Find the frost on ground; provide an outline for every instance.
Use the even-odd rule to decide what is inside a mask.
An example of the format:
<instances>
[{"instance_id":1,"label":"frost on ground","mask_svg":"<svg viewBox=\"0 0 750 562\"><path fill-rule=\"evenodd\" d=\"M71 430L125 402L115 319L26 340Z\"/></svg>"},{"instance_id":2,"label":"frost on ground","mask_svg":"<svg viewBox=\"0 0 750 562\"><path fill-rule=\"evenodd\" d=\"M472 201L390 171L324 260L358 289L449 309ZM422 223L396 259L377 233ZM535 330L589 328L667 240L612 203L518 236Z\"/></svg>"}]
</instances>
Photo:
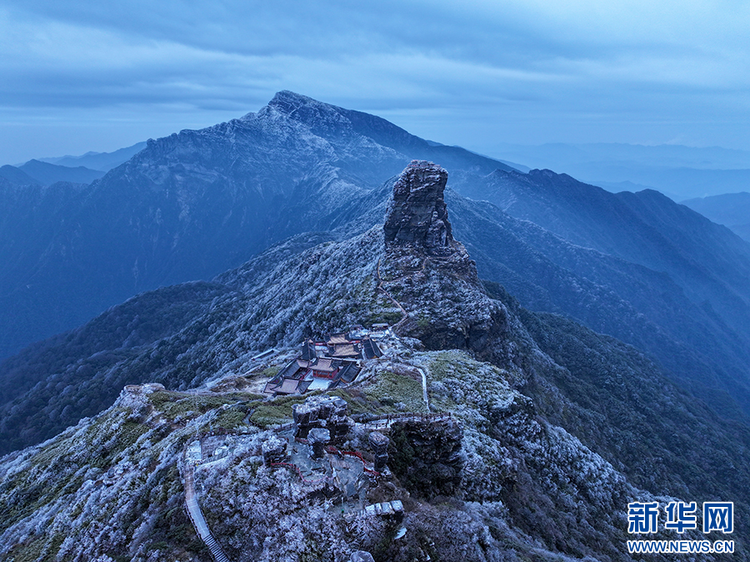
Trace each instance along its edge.
<instances>
[{"instance_id":1,"label":"frost on ground","mask_svg":"<svg viewBox=\"0 0 750 562\"><path fill-rule=\"evenodd\" d=\"M537 417L532 400L511 388L509 373L460 351L416 352L395 344L389 358L372 362L361 382L336 394L348 401L350 411L378 415L401 413L407 403L419 405L421 386L415 379L418 367L426 371L433 410L452 413L452 420L417 428L394 424L390 431L390 478L371 482L364 502L401 500L406 508L402 516L368 516L342 501L325 481L304 483L289 469L264 466L261 448L275 430L240 421L231 412L251 413L262 406L290 413L289 399L264 400L257 396L235 392L217 395L167 392L155 386L129 388L111 409L38 446L5 457L0 465L0 498L3 514L0 554L7 560L133 560L138 561L211 560L185 514L182 476L185 449L197 436L218 432L215 442L232 437L229 455L195 470L196 491L211 531L231 560L347 560L353 551L367 550L378 560L556 560L585 558L625 560L626 521L624 510L628 501L652 497L628 484L625 478L571 435ZM431 482L449 466L461 468L451 486L425 489L425 477ZM367 431L354 429L342 447L367 451ZM383 393L384 383L394 394L404 390L404 402ZM422 468L416 476L408 467L419 463ZM402 526L408 532L401 538L395 538Z\"/></svg>"},{"instance_id":2,"label":"frost on ground","mask_svg":"<svg viewBox=\"0 0 750 562\"><path fill-rule=\"evenodd\" d=\"M462 245L453 240L442 195L445 184L440 166L416 161L396 182L385 229L376 228L338 240L333 235L306 234L287 240L239 268L216 278L210 286L195 287L203 298L190 322L140 347L82 384L122 388L134 373L150 372L156 385L126 386L112 407L41 444L0 458L0 556L10 561L147 562L212 559L184 511L186 449L203 464L194 471L197 497L213 535L232 561L321 560L347 562L355 551L368 551L376 561L632 560L626 552L628 501L654 499L653 494L633 486L623 472L636 466L619 457L620 471L560 426L577 416L584 421L600 413L587 410L553 380L570 384L575 375L542 351L523 323L520 306L490 298L477 278L475 265ZM396 334L382 358L367 361L354 385L332 391L362 423L350 427L336 446L362 455L355 493L349 494L341 478L311 473L300 477L292 463L272 465L263 459L263 444L290 430L293 408L305 401L305 396L262 397L248 390L288 356L287 346L337 328L386 321ZM597 357L634 359L631 352L588 332L578 334L590 341L574 357L583 362L597 344ZM404 511L368 516L363 507L400 501ZM383 476L366 476L364 468L387 453L387 470ZM388 436L387 451L375 451L368 436L375 428ZM565 338L551 326L541 336L556 334L554 343L538 337L555 354ZM678 536L663 531L651 538L702 539L693 532ZM259 365L252 360L260 351L280 347ZM304 455L304 446L290 437L291 455ZM611 419L612 437L631 435ZM644 375L639 358L628 372L633 378ZM565 425L591 438L591 426ZM423 373L430 403L430 419L423 394ZM748 560L741 549L735 558ZM683 399L670 391L669 400Z\"/></svg>"}]
</instances>

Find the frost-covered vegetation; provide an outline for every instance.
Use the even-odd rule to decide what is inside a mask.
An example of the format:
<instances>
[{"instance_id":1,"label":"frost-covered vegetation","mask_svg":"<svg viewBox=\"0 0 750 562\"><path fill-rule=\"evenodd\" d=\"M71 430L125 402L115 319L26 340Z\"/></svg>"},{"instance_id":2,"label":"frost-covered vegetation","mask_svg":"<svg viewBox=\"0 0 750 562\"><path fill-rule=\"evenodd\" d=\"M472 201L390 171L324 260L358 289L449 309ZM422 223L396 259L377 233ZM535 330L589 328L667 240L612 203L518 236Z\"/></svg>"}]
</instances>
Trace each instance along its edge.
<instances>
[{"instance_id":1,"label":"frost-covered vegetation","mask_svg":"<svg viewBox=\"0 0 750 562\"><path fill-rule=\"evenodd\" d=\"M561 428L540 419L532 400L512 388L513 375L461 351L413 352L397 344L386 359L373 361L359 383L336 394L348 401L352 412L378 415L418 410L422 400L419 368L426 373L432 411L452 413L452 421L427 422L418 427L396 423L391 430L390 462L393 477L369 489L365 502L402 500L406 509L402 520L366 516L348 502L344 510L324 480L303 483L292 470L264 467L260 446L274 433L274 423L290 422L293 404L302 402L302 396L270 400L239 392L217 394L170 392L154 387L131 387L105 414L83 421L47 443L5 457L0 464L1 556L14 562L53 560L82 562L207 560L211 558L184 511L184 450L198 436L214 434L231 444L228 455L197 469L195 476L197 495L213 535L232 560L346 560L353 550L369 550L378 561L445 560L534 560L593 559L625 560L626 502L654 497L633 487L620 472ZM366 430L354 428L341 448L368 451ZM408 530L404 538L394 538L401 525Z\"/></svg>"},{"instance_id":2,"label":"frost-covered vegetation","mask_svg":"<svg viewBox=\"0 0 750 562\"><path fill-rule=\"evenodd\" d=\"M159 559L168 555L174 560L207 560L203 546L195 534L183 508L184 495L179 467L183 446L195 430L193 426L177 428L144 401L139 407L116 405L95 418L84 420L51 441L4 458L1 466L0 494L3 517L0 539L3 559L17 562L49 560L106 561Z\"/></svg>"},{"instance_id":3,"label":"frost-covered vegetation","mask_svg":"<svg viewBox=\"0 0 750 562\"><path fill-rule=\"evenodd\" d=\"M84 416L91 416L113 403L123 385L144 382L159 382L173 389L186 389L229 373L241 375L252 367L251 356L269 347L297 345L303 337L326 334L331 329L382 320L379 311L391 306L376 292L375 270L382 251L382 234L373 229L359 236L334 244L328 235L304 235L282 243L240 268L217 278L214 282L183 286L182 290L167 288L136 297L75 332L45 343L43 352L27 363L19 356L11 378L33 377L41 369L50 369L56 373L26 393L21 403L2 407L0 418L0 453L47 438ZM70 362L66 355L74 349L82 358ZM53 365L40 365L39 361L50 361ZM181 306L180 297L188 301Z\"/></svg>"},{"instance_id":4,"label":"frost-covered vegetation","mask_svg":"<svg viewBox=\"0 0 750 562\"><path fill-rule=\"evenodd\" d=\"M733 500L739 512L746 510L748 494L748 438L743 426L721 427L721 420L666 380L657 366L630 347L559 317L526 312L501 286L479 283L475 265L462 245L451 240L444 207L420 201L425 220L415 220L428 245L405 233L406 244L386 246L378 228L338 240L330 235L302 235L289 240L209 284L195 284L189 310L173 309L155 293L128 301L129 321L119 306L108 312L113 327L102 345L89 345L80 331L43 346L50 358L78 340L86 357L75 366L60 364L60 372L17 404L9 419L41 419L48 431L85 412L87 391L113 396L124 384L149 380L167 385L126 386L113 406L100 415L84 419L52 440L0 458L0 555L12 561L141 562L211 559L184 512L185 489L190 490L188 447L199 439L203 464L195 470L196 494L214 537L233 560L325 560L345 562L354 550L368 550L378 562L442 560L493 561L550 560L628 560L626 506L630 500ZM390 476L367 482L354 496L341 497L336 478L299 478L294 467L263 465L264 444L284 430L301 395L267 399L251 391L291 355L286 348L300 339L397 313L396 334L382 357L368 362L353 385L333 391L363 423L385 415L391 421L374 426L342 424L350 429L337 444L371 463L384 453L370 448L369 433L375 427L389 435L387 448ZM364 504L401 500L403 516L365 516ZM141 299L185 320L170 328L159 325L159 315L138 306ZM749 560L743 548L748 523L736 518L737 560ZM660 532L655 538L704 538L699 532L681 535ZM261 362L252 357L270 347L279 348ZM404 212L398 226L409 228L411 214Z\"/></svg>"}]
</instances>

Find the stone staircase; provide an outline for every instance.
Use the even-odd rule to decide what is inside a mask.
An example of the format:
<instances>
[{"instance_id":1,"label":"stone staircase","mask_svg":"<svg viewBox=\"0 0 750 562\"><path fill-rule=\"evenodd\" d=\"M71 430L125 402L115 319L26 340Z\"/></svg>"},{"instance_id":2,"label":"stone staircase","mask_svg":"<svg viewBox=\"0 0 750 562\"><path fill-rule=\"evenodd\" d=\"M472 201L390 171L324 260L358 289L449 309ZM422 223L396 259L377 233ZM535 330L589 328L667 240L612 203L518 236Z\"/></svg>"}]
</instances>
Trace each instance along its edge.
<instances>
[{"instance_id":1,"label":"stone staircase","mask_svg":"<svg viewBox=\"0 0 750 562\"><path fill-rule=\"evenodd\" d=\"M194 467L188 462L185 471L185 479L186 507L190 518L197 533L209 549L213 557L216 562L230 562L220 546L211 533L204 518L196 497L194 485Z\"/></svg>"}]
</instances>

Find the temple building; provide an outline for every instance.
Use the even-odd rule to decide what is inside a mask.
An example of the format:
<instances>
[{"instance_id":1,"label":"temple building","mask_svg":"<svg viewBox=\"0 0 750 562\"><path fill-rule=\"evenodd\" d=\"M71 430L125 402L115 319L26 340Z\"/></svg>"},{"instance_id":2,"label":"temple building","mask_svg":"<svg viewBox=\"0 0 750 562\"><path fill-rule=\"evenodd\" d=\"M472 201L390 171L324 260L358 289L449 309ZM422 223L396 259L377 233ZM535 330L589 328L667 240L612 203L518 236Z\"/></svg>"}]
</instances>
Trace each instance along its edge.
<instances>
[{"instance_id":1,"label":"temple building","mask_svg":"<svg viewBox=\"0 0 750 562\"><path fill-rule=\"evenodd\" d=\"M331 334L325 341L306 340L302 345L301 353L276 374L265 386L264 394L300 394L313 390L327 390L347 385L353 381L360 372L362 360L377 358L381 356L382 352L376 341L372 338L369 331L361 327L357 327L347 333Z\"/></svg>"}]
</instances>

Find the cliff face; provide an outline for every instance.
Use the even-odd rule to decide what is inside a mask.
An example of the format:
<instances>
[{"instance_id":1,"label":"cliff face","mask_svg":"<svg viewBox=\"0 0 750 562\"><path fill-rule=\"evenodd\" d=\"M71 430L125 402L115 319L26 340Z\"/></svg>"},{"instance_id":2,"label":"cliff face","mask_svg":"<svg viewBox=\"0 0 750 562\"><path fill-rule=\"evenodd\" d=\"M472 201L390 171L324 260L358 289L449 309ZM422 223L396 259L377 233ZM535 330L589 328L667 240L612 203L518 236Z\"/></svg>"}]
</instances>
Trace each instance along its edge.
<instances>
[{"instance_id":1,"label":"cliff face","mask_svg":"<svg viewBox=\"0 0 750 562\"><path fill-rule=\"evenodd\" d=\"M452 236L452 231L443 195L449 174L441 167L430 162L413 160L400 175L393 187L393 196L390 202L384 228L386 249L394 249L401 246L412 246L421 248L430 255L445 256L456 250L457 246Z\"/></svg>"},{"instance_id":2,"label":"cliff face","mask_svg":"<svg viewBox=\"0 0 750 562\"><path fill-rule=\"evenodd\" d=\"M395 300L406 314L397 327L399 333L420 339L428 349L458 348L472 350L486 357L495 352L504 353L490 341L501 339L507 328L507 314L500 304L488 298L478 279L476 265L462 244L454 239L443 194L449 175L441 166L425 161L412 161L395 182L384 225L385 255L379 267L380 287Z\"/></svg>"},{"instance_id":3,"label":"cliff face","mask_svg":"<svg viewBox=\"0 0 750 562\"><path fill-rule=\"evenodd\" d=\"M440 166L431 162L413 160L395 181L383 228L386 253L386 264L403 273L412 273L431 265L437 266L442 274L464 278L479 288L476 266L461 243L453 239L444 193L448 178L448 172Z\"/></svg>"}]
</instances>

